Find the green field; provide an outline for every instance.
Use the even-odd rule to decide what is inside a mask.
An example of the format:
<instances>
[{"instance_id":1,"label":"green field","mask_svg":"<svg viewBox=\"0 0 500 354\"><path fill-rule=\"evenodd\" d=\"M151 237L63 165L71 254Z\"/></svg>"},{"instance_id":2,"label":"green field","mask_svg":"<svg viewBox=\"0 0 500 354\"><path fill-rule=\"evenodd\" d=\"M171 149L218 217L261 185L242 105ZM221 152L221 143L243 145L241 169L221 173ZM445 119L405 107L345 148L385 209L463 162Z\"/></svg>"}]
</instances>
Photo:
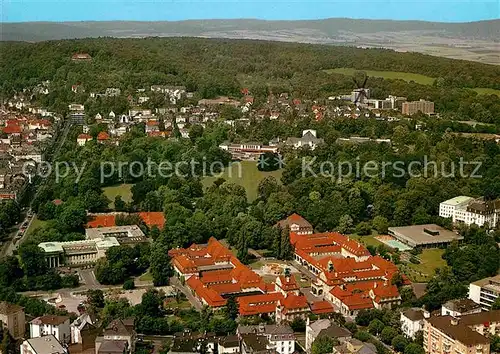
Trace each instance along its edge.
<instances>
[{"instance_id":1,"label":"green field","mask_svg":"<svg viewBox=\"0 0 500 354\"><path fill-rule=\"evenodd\" d=\"M367 246L371 246L378 247L379 245L383 245L383 243L374 238L379 234L375 233L371 235L361 236L360 236L356 234L352 234L348 236L358 241L364 245Z\"/></svg>"},{"instance_id":2,"label":"green field","mask_svg":"<svg viewBox=\"0 0 500 354\"><path fill-rule=\"evenodd\" d=\"M270 172L263 172L258 170L255 161L240 161L242 162L233 163L230 168L227 168L220 177L225 179L227 181L244 187L246 191L248 200L251 202L257 198L257 190L259 182L267 176L274 176L279 182L282 174L282 170ZM208 188L218 178L211 176L209 177L205 177L202 182L205 188Z\"/></svg>"},{"instance_id":3,"label":"green field","mask_svg":"<svg viewBox=\"0 0 500 354\"><path fill-rule=\"evenodd\" d=\"M436 78L418 74L403 72L388 71L366 70L360 70L352 68L337 68L335 69L329 69L324 71L330 73L343 74L341 75L353 76L357 72L365 72L369 76L373 77L377 77L385 79L400 79L408 82L413 81L419 84L426 85L432 85L435 79ZM473 90L480 94L490 95L493 94L500 96L500 90L493 89L489 88L474 88Z\"/></svg>"},{"instance_id":4,"label":"green field","mask_svg":"<svg viewBox=\"0 0 500 354\"><path fill-rule=\"evenodd\" d=\"M489 88L474 88L474 91L478 92L478 94L482 94L489 95L493 94L499 96L500 98L500 90L493 89Z\"/></svg>"},{"instance_id":5,"label":"green field","mask_svg":"<svg viewBox=\"0 0 500 354\"><path fill-rule=\"evenodd\" d=\"M324 70L328 73L333 73L351 76L357 72L361 71L365 72L368 76L374 77L378 77L386 79L400 79L408 82L413 81L420 84L425 85L432 85L435 79L424 75L411 73L390 71L363 70L360 70L352 68L337 68L335 69Z\"/></svg>"},{"instance_id":6,"label":"green field","mask_svg":"<svg viewBox=\"0 0 500 354\"><path fill-rule=\"evenodd\" d=\"M133 185L131 184L123 184L119 185L113 186L103 188L103 192L104 194L110 201L109 207L114 209L114 203L115 197L119 195L121 196L123 201L127 203L131 202L132 200L132 196L131 189Z\"/></svg>"},{"instance_id":7,"label":"green field","mask_svg":"<svg viewBox=\"0 0 500 354\"><path fill-rule=\"evenodd\" d=\"M417 282L426 282L430 280L434 275L436 269L446 266L446 261L441 257L444 253L444 249L424 249L417 257L421 260L420 264L407 263L404 267L406 269L402 270L409 276L412 281Z\"/></svg>"}]
</instances>

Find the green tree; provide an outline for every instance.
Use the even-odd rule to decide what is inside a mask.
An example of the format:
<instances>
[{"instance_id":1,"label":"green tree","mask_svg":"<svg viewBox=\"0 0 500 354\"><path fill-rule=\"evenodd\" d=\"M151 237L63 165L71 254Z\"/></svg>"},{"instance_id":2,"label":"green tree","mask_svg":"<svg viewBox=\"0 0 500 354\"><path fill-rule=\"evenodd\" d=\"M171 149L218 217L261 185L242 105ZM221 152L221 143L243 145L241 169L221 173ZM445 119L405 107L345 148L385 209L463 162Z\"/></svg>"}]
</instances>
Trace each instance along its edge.
<instances>
[{"instance_id":1,"label":"green tree","mask_svg":"<svg viewBox=\"0 0 500 354\"><path fill-rule=\"evenodd\" d=\"M306 323L303 318L297 317L290 323L290 326L293 330L295 332L305 332L306 330Z\"/></svg>"},{"instance_id":2,"label":"green tree","mask_svg":"<svg viewBox=\"0 0 500 354\"><path fill-rule=\"evenodd\" d=\"M29 277L33 276L42 275L46 273L48 269L47 263L45 259L45 254L43 250L35 244L30 243L24 244L19 248L19 252L21 263L24 273Z\"/></svg>"},{"instance_id":3,"label":"green tree","mask_svg":"<svg viewBox=\"0 0 500 354\"><path fill-rule=\"evenodd\" d=\"M370 223L363 221L359 223L358 224L355 229L355 232L359 235L370 235L372 227Z\"/></svg>"},{"instance_id":4,"label":"green tree","mask_svg":"<svg viewBox=\"0 0 500 354\"><path fill-rule=\"evenodd\" d=\"M387 326L381 331L380 336L381 341L385 343L390 345L394 337L398 334L396 330L394 328Z\"/></svg>"},{"instance_id":5,"label":"green tree","mask_svg":"<svg viewBox=\"0 0 500 354\"><path fill-rule=\"evenodd\" d=\"M406 347L409 343L408 339L402 335L398 335L394 337L391 343L391 344L395 351L400 352L404 352L404 351Z\"/></svg>"},{"instance_id":6,"label":"green tree","mask_svg":"<svg viewBox=\"0 0 500 354\"><path fill-rule=\"evenodd\" d=\"M338 229L340 233L348 233L351 231L353 224L353 220L351 216L346 214L347 215L344 215L340 218L338 226Z\"/></svg>"},{"instance_id":7,"label":"green tree","mask_svg":"<svg viewBox=\"0 0 500 354\"><path fill-rule=\"evenodd\" d=\"M327 354L332 353L334 345L338 344L333 338L325 336L318 336L314 341L311 348L311 353L314 354Z\"/></svg>"},{"instance_id":8,"label":"green tree","mask_svg":"<svg viewBox=\"0 0 500 354\"><path fill-rule=\"evenodd\" d=\"M226 307L226 312L229 318L230 319L234 321L238 317L239 311L239 307L238 302L237 302L235 297L234 296L230 296L227 300Z\"/></svg>"},{"instance_id":9,"label":"green tree","mask_svg":"<svg viewBox=\"0 0 500 354\"><path fill-rule=\"evenodd\" d=\"M123 289L126 290L130 290L135 289L135 284L133 279L128 279L124 282L123 287Z\"/></svg>"},{"instance_id":10,"label":"green tree","mask_svg":"<svg viewBox=\"0 0 500 354\"><path fill-rule=\"evenodd\" d=\"M87 300L88 304L93 307L98 308L103 308L105 304L103 291L99 289L90 289L86 292Z\"/></svg>"},{"instance_id":11,"label":"green tree","mask_svg":"<svg viewBox=\"0 0 500 354\"><path fill-rule=\"evenodd\" d=\"M153 278L153 282L155 286L162 286L170 284L170 279L173 275L173 269L171 265L171 260L168 254L168 248L162 244L160 244L156 240L153 244L151 252L151 263L150 272Z\"/></svg>"},{"instance_id":12,"label":"green tree","mask_svg":"<svg viewBox=\"0 0 500 354\"><path fill-rule=\"evenodd\" d=\"M493 304L492 305L491 310L500 310L500 297L497 297Z\"/></svg>"},{"instance_id":13,"label":"green tree","mask_svg":"<svg viewBox=\"0 0 500 354\"><path fill-rule=\"evenodd\" d=\"M127 206L125 202L123 200L121 195L116 195L114 201L114 209L119 212L123 212L127 210Z\"/></svg>"},{"instance_id":14,"label":"green tree","mask_svg":"<svg viewBox=\"0 0 500 354\"><path fill-rule=\"evenodd\" d=\"M368 327L369 332L374 335L377 335L381 333L385 326L383 322L378 319L375 319L371 321Z\"/></svg>"},{"instance_id":15,"label":"green tree","mask_svg":"<svg viewBox=\"0 0 500 354\"><path fill-rule=\"evenodd\" d=\"M424 354L425 352L424 348L420 345L415 343L410 343L405 347L404 352L404 354Z\"/></svg>"},{"instance_id":16,"label":"green tree","mask_svg":"<svg viewBox=\"0 0 500 354\"><path fill-rule=\"evenodd\" d=\"M386 234L388 231L389 224L387 218L383 216L378 215L376 216L375 216L372 222L373 227L381 234Z\"/></svg>"}]
</instances>

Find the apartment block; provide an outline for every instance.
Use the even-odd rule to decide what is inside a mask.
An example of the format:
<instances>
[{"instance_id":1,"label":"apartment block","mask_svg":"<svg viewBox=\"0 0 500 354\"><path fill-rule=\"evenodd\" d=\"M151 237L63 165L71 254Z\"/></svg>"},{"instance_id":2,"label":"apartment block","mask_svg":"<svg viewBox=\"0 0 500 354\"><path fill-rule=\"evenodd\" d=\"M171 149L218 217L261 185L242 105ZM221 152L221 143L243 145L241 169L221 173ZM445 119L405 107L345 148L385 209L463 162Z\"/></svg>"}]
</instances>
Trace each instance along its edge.
<instances>
[{"instance_id":1,"label":"apartment block","mask_svg":"<svg viewBox=\"0 0 500 354\"><path fill-rule=\"evenodd\" d=\"M420 111L421 112L425 114L434 114L434 102L428 101L422 99L418 101L404 102L402 104L402 113L406 115L411 115L415 114Z\"/></svg>"},{"instance_id":2,"label":"apartment block","mask_svg":"<svg viewBox=\"0 0 500 354\"><path fill-rule=\"evenodd\" d=\"M492 311L490 312L484 312L468 315L457 318L450 316L433 316L431 317L429 313L425 313L424 326L423 330L424 340L423 345L426 353L439 354L490 354L490 340L487 336L500 334L500 311Z\"/></svg>"},{"instance_id":3,"label":"apartment block","mask_svg":"<svg viewBox=\"0 0 500 354\"><path fill-rule=\"evenodd\" d=\"M10 334L14 339L18 339L23 337L25 333L25 315L24 308L20 306L11 303L5 302L0 302L0 325L8 330Z\"/></svg>"},{"instance_id":4,"label":"apartment block","mask_svg":"<svg viewBox=\"0 0 500 354\"><path fill-rule=\"evenodd\" d=\"M469 285L469 298L476 303L481 305L482 309L487 311L491 309L492 305L495 301L500 295L500 275L496 275L496 276L479 280L474 282Z\"/></svg>"}]
</instances>

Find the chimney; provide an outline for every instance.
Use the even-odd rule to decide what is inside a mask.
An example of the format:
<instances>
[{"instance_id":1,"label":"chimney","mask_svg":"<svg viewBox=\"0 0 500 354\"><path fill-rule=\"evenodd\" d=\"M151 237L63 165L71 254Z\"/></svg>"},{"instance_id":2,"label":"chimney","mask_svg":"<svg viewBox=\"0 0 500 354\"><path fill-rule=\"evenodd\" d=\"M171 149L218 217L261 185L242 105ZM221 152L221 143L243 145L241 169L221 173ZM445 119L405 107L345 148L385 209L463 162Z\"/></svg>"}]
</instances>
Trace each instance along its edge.
<instances>
[{"instance_id":1,"label":"chimney","mask_svg":"<svg viewBox=\"0 0 500 354\"><path fill-rule=\"evenodd\" d=\"M424 318L428 319L429 317L430 319L430 312L426 310L423 310L423 314Z\"/></svg>"},{"instance_id":2,"label":"chimney","mask_svg":"<svg viewBox=\"0 0 500 354\"><path fill-rule=\"evenodd\" d=\"M459 319L455 317L452 317L450 321L451 325L455 326L459 324Z\"/></svg>"},{"instance_id":3,"label":"chimney","mask_svg":"<svg viewBox=\"0 0 500 354\"><path fill-rule=\"evenodd\" d=\"M374 287L372 288L377 288L377 282L374 282Z\"/></svg>"}]
</instances>

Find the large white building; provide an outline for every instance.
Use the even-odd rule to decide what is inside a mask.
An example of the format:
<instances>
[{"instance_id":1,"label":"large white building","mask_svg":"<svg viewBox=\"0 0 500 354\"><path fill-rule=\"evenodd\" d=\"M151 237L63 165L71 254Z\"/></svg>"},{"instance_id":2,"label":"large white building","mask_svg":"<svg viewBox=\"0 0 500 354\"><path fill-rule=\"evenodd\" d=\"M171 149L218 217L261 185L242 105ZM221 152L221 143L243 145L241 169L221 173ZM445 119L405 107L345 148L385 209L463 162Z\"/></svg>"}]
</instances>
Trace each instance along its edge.
<instances>
[{"instance_id":1,"label":"large white building","mask_svg":"<svg viewBox=\"0 0 500 354\"><path fill-rule=\"evenodd\" d=\"M492 305L499 296L500 298L500 275L498 275L493 277L482 279L472 283L469 286L469 298L476 303L481 305L482 309L487 311L491 309Z\"/></svg>"},{"instance_id":2,"label":"large white building","mask_svg":"<svg viewBox=\"0 0 500 354\"><path fill-rule=\"evenodd\" d=\"M45 316L38 317L30 322L30 337L33 338L42 337L52 335L61 343L69 344L71 340L70 319L68 316L45 315Z\"/></svg>"},{"instance_id":3,"label":"large white building","mask_svg":"<svg viewBox=\"0 0 500 354\"><path fill-rule=\"evenodd\" d=\"M483 198L474 199L474 198L466 196L459 196L440 203L439 216L446 218L451 218L453 223L462 223L468 225L475 224L479 226L483 226L487 223L490 227L494 227L500 222L500 199L488 201Z\"/></svg>"},{"instance_id":4,"label":"large white building","mask_svg":"<svg viewBox=\"0 0 500 354\"><path fill-rule=\"evenodd\" d=\"M423 330L424 318L424 311L421 309L408 309L408 310L401 312L400 319L401 325L401 329L404 335L409 338L414 339L416 335L419 331Z\"/></svg>"}]
</instances>

